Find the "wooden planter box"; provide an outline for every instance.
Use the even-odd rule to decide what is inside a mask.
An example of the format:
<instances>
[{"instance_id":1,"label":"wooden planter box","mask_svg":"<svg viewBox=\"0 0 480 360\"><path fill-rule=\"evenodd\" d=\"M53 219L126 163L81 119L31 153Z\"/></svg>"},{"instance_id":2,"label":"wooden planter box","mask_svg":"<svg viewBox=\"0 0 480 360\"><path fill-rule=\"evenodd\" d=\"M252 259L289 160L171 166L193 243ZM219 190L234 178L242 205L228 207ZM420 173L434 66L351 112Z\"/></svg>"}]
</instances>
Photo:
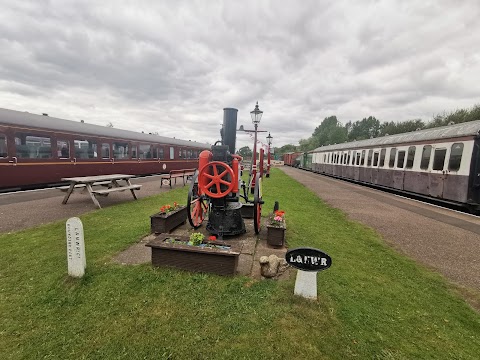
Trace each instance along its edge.
<instances>
[{"instance_id":1,"label":"wooden planter box","mask_svg":"<svg viewBox=\"0 0 480 360\"><path fill-rule=\"evenodd\" d=\"M162 214L158 213L150 216L151 220L151 233L168 233L180 225L185 223L187 219L187 210L186 206L182 206L182 207L174 211L167 213Z\"/></svg>"},{"instance_id":2,"label":"wooden planter box","mask_svg":"<svg viewBox=\"0 0 480 360\"><path fill-rule=\"evenodd\" d=\"M279 247L283 247L285 244L285 236L286 226L284 223L283 227L278 227L270 225L267 225L267 244L271 246Z\"/></svg>"},{"instance_id":3,"label":"wooden planter box","mask_svg":"<svg viewBox=\"0 0 480 360\"><path fill-rule=\"evenodd\" d=\"M159 267L172 267L189 271L211 273L219 275L234 275L237 267L240 251L235 246L221 241L204 242L215 245L228 246L230 249L208 248L188 245L189 238L184 236L174 236L166 234L161 234L145 245L152 248L152 265ZM174 243L166 242L165 239L173 238L182 243Z\"/></svg>"}]
</instances>

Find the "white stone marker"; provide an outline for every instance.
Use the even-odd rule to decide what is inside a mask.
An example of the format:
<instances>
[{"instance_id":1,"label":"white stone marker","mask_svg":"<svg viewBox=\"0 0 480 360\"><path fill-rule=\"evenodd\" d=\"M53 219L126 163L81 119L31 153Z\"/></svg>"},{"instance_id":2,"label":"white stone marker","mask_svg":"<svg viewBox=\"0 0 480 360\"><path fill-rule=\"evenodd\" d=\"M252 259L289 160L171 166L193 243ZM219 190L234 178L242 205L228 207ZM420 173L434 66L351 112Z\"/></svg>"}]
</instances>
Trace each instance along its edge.
<instances>
[{"instance_id":1,"label":"white stone marker","mask_svg":"<svg viewBox=\"0 0 480 360\"><path fill-rule=\"evenodd\" d=\"M84 237L83 225L80 219L76 217L68 219L66 223L67 249L68 271L69 276L76 277L83 277L85 272L86 264Z\"/></svg>"},{"instance_id":2,"label":"white stone marker","mask_svg":"<svg viewBox=\"0 0 480 360\"><path fill-rule=\"evenodd\" d=\"M313 272L298 270L295 284L294 293L296 295L301 296L308 299L317 300L317 272Z\"/></svg>"},{"instance_id":3,"label":"white stone marker","mask_svg":"<svg viewBox=\"0 0 480 360\"><path fill-rule=\"evenodd\" d=\"M285 255L285 259L288 264L298 269L297 274L294 291L294 295L301 296L308 299L317 300L317 272L328 269L332 264L332 260L330 256L324 252L318 249L304 247L306 248L298 248L289 250Z\"/></svg>"}]
</instances>

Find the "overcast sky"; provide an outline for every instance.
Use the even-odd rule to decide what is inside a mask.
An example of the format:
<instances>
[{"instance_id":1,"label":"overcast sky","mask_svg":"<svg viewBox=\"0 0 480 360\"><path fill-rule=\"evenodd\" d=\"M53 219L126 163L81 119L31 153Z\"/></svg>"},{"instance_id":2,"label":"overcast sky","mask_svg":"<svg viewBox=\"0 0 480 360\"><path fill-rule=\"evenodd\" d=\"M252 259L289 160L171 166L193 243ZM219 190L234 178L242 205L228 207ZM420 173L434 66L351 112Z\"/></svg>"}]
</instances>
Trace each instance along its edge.
<instances>
[{"instance_id":1,"label":"overcast sky","mask_svg":"<svg viewBox=\"0 0 480 360\"><path fill-rule=\"evenodd\" d=\"M430 120L432 115L480 103L480 1L443 0L421 1L279 1L97 1L16 1L0 0L0 107L104 125L110 122L117 128L137 131L156 132L166 136L212 143L218 139L225 106L238 108L238 124L252 129L250 114L257 100L264 114L259 128L271 132L275 146L298 142L302 138L308 138L325 117L335 114L342 123L372 115L383 121L402 121L415 118ZM247 134L237 135L237 148L254 143Z\"/></svg>"}]
</instances>

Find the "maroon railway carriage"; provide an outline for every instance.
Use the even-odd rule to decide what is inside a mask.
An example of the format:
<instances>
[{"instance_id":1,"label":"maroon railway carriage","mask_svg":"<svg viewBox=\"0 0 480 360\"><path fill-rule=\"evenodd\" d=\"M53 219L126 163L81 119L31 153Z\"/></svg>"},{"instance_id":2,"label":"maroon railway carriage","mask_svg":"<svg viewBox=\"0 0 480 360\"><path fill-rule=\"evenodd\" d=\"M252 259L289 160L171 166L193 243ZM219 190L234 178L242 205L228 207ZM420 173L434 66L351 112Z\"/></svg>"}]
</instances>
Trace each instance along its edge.
<instances>
[{"instance_id":1,"label":"maroon railway carriage","mask_svg":"<svg viewBox=\"0 0 480 360\"><path fill-rule=\"evenodd\" d=\"M48 184L61 182L61 178L68 177L101 175L121 173L139 175L165 173L176 169L195 168L198 163L198 156L201 151L210 147L210 145L189 141L123 130L39 115L0 108L0 189L15 188L33 188Z\"/></svg>"},{"instance_id":2,"label":"maroon railway carriage","mask_svg":"<svg viewBox=\"0 0 480 360\"><path fill-rule=\"evenodd\" d=\"M303 154L300 152L289 152L284 154L283 155L283 160L285 165L292 166L298 166L298 162L296 162L297 157Z\"/></svg>"},{"instance_id":3,"label":"maroon railway carriage","mask_svg":"<svg viewBox=\"0 0 480 360\"><path fill-rule=\"evenodd\" d=\"M312 161L312 171L331 175L377 186L395 189L404 192L437 199L446 202L460 204L477 211L480 209L480 120L407 133L320 147L310 152L313 156Z\"/></svg>"}]
</instances>

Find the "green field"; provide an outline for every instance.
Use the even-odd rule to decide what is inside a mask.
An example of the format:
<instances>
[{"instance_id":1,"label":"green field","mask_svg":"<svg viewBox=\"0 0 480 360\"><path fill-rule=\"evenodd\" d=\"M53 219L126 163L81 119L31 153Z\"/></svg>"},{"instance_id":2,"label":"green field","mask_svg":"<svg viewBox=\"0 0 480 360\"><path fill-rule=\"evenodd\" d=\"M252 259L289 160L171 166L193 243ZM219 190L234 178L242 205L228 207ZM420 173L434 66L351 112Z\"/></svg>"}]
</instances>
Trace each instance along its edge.
<instances>
[{"instance_id":1,"label":"green field","mask_svg":"<svg viewBox=\"0 0 480 360\"><path fill-rule=\"evenodd\" d=\"M264 180L265 209L271 209L277 199L287 218L287 240L290 247L309 246L322 249L333 258L332 268L318 274L319 301L310 301L293 296L294 277L285 282L255 281L246 277L229 278L153 268L149 265L121 266L110 262L113 256L149 233L149 216L165 203L186 203L187 188L176 189L164 194L95 211L81 216L85 230L87 273L82 280L74 280L67 278L65 225L63 221L11 234L0 234L0 359L167 359L349 359L478 359L480 355L480 317L443 278L390 249L374 231L360 224L347 220L344 214L327 206L310 191L277 169L273 169L271 178Z\"/></svg>"}]
</instances>

